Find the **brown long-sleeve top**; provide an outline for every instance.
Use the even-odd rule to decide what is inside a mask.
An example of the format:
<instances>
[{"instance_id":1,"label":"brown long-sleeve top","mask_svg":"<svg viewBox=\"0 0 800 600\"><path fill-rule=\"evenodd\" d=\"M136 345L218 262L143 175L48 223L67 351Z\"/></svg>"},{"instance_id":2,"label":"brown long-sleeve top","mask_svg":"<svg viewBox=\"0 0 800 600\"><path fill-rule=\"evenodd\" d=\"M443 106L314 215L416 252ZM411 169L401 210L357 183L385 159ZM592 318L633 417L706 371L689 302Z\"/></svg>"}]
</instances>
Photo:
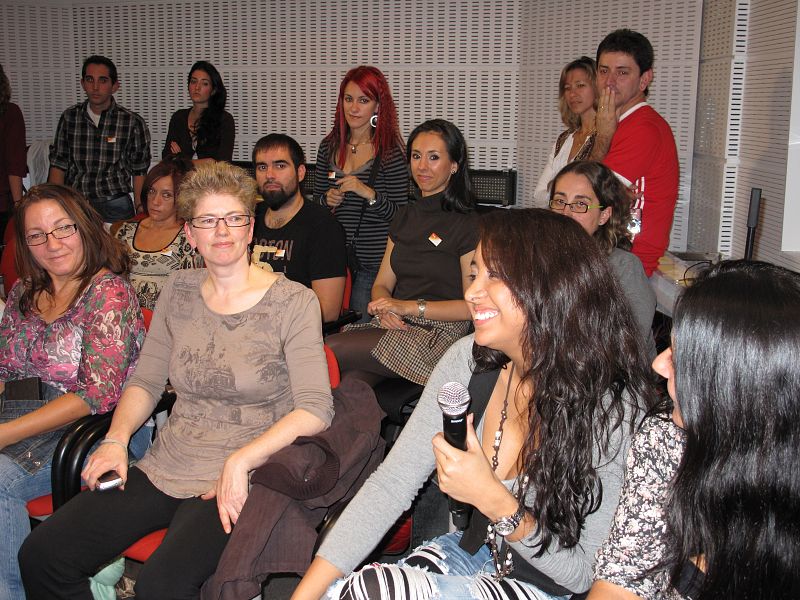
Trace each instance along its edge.
<instances>
[{"instance_id":1,"label":"brown long-sleeve top","mask_svg":"<svg viewBox=\"0 0 800 600\"><path fill-rule=\"evenodd\" d=\"M167 424L138 466L158 489L174 497L184 498L204 493L213 487L228 456L260 435L283 416L295 409L305 409L329 425L333 416L333 404L322 342L319 304L312 290L282 277L275 282L255 306L238 314L221 315L207 308L200 294L200 287L208 272L204 269L177 272L169 278L160 295L136 371L126 384L142 387L155 399L160 397L168 377L176 392L177 399Z\"/></svg>"}]
</instances>

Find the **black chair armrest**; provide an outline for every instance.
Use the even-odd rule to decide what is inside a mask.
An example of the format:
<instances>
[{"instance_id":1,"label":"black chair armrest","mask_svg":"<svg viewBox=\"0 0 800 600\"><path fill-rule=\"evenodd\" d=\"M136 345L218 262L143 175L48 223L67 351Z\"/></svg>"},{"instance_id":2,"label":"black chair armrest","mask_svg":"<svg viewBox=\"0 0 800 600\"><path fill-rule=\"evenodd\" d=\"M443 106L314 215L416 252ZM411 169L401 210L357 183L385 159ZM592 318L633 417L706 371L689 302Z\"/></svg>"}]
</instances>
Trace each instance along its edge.
<instances>
[{"instance_id":1,"label":"black chair armrest","mask_svg":"<svg viewBox=\"0 0 800 600\"><path fill-rule=\"evenodd\" d=\"M93 445L107 433L113 416L113 410L103 414L85 416L73 423L63 435L55 451L51 469L51 480L53 505L55 511L80 491L80 474L84 461Z\"/></svg>"},{"instance_id":2,"label":"black chair armrest","mask_svg":"<svg viewBox=\"0 0 800 600\"><path fill-rule=\"evenodd\" d=\"M323 335L329 335L337 332L344 326L348 324L353 323L361 319L361 313L352 309L345 309L338 319L323 323L322 328Z\"/></svg>"}]
</instances>

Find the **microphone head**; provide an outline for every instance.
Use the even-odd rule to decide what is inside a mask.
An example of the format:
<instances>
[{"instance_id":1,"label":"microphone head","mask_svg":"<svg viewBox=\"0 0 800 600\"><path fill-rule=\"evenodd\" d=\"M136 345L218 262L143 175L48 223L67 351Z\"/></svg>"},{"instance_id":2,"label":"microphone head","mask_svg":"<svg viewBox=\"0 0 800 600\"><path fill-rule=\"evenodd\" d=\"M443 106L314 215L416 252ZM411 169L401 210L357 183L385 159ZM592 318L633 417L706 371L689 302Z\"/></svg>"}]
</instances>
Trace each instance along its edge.
<instances>
[{"instance_id":1,"label":"microphone head","mask_svg":"<svg viewBox=\"0 0 800 600\"><path fill-rule=\"evenodd\" d=\"M462 415L467 411L470 403L470 397L468 389L462 384L458 382L448 382L442 386L438 394L437 401L443 413L448 416L455 417Z\"/></svg>"}]
</instances>

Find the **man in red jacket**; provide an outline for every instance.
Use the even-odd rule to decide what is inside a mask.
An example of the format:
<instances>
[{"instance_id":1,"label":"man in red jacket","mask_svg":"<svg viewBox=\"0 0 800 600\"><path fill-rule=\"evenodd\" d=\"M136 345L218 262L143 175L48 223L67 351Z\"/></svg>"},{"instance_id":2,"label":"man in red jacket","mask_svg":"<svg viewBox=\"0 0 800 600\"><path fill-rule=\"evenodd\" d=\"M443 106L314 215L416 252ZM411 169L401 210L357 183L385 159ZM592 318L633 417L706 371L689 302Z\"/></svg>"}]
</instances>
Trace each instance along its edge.
<instances>
[{"instance_id":1,"label":"man in red jacket","mask_svg":"<svg viewBox=\"0 0 800 600\"><path fill-rule=\"evenodd\" d=\"M596 119L597 135L591 158L605 163L635 194L631 231L634 235L632 252L639 257L648 276L657 268L659 259L667 249L677 198L679 175L679 167L674 137L669 125L646 101L653 76L654 55L652 45L642 34L626 29L621 29L608 34L597 49L598 110Z\"/></svg>"}]
</instances>

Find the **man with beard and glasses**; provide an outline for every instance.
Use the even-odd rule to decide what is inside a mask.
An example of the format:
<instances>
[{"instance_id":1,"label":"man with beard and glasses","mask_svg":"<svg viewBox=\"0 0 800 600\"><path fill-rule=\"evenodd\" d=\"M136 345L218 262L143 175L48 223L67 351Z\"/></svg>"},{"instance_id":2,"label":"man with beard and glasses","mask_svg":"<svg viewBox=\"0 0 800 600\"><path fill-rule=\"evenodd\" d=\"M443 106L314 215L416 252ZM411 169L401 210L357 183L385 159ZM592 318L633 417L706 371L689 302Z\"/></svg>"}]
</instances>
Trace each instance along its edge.
<instances>
[{"instance_id":1,"label":"man with beard and glasses","mask_svg":"<svg viewBox=\"0 0 800 600\"><path fill-rule=\"evenodd\" d=\"M258 188L263 200L257 205L253 244L267 248L255 249L253 263L268 263L274 271L284 273L290 279L311 288L319 299L323 321L334 321L340 314L345 283L346 267L345 234L342 227L329 210L304 199L299 186L306 173L304 153L300 145L291 137L281 134L270 134L260 139L253 149L253 161Z\"/></svg>"}]
</instances>

